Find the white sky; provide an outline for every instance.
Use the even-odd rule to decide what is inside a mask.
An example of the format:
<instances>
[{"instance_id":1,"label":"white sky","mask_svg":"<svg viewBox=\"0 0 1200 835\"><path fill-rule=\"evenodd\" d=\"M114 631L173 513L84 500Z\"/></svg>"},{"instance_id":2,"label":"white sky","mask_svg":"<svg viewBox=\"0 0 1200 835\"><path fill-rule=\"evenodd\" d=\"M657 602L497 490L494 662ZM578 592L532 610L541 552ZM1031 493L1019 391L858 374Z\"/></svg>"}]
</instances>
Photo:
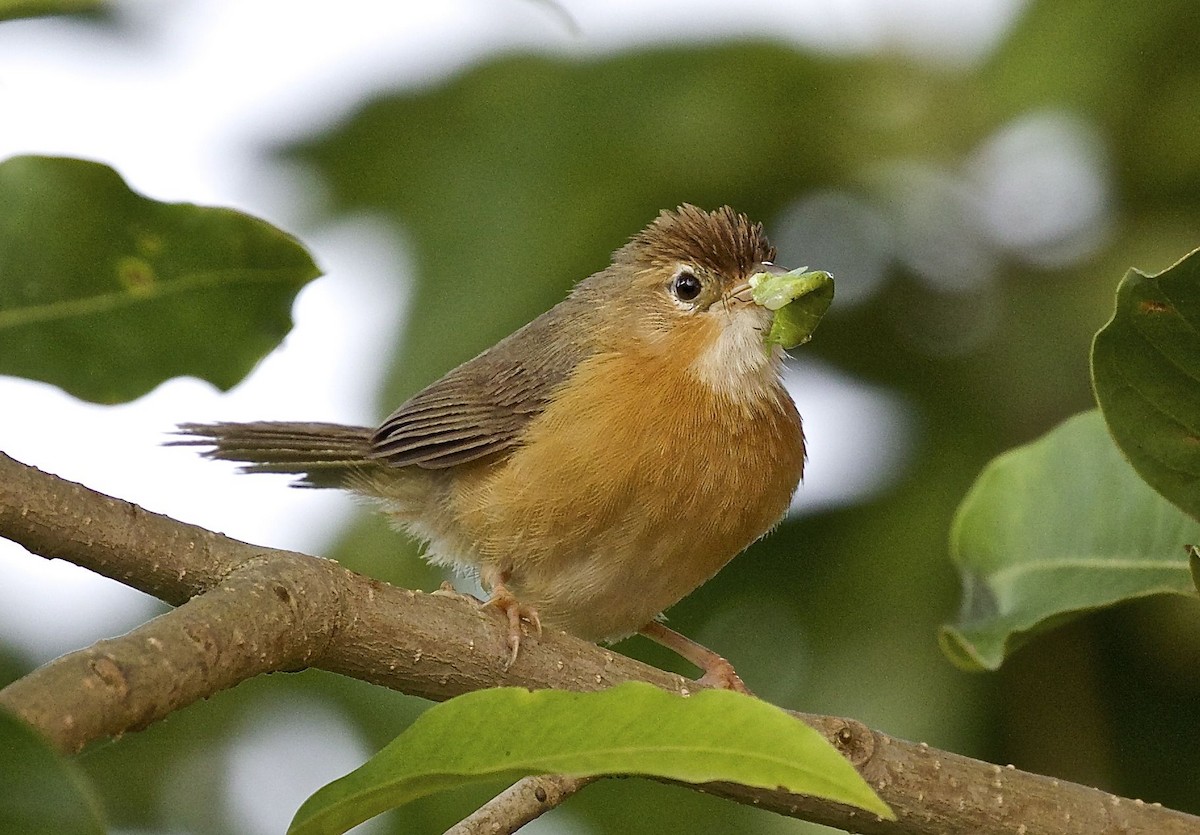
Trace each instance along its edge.
<instances>
[{"instance_id":1,"label":"white sky","mask_svg":"<svg viewBox=\"0 0 1200 835\"><path fill-rule=\"evenodd\" d=\"M69 22L39 21L0 24L0 160L16 153L62 154L100 160L114 166L134 188L158 199L235 206L295 230L308 215L305 183L260 158L261 141L290 137L337 120L373 90L428 84L487 54L526 47L580 54L607 52L631 45L758 35L834 53L889 49L953 65L985 53L1020 9L1021 0L723 0L556 0L579 27L574 34L559 15L539 0L456 0L390 4L346 0L334 5L303 0L178 0L160 3L131 0L120 7L139 37L119 40ZM302 293L295 310L296 328L281 348L229 395L193 379L172 380L132 405L91 407L39 383L0 377L0 449L27 463L156 510L255 542L319 553L352 503L334 492L288 490L283 479L236 477L229 466L199 460L191 451L159 446L177 422L276 418L372 422L379 344L391 345L402 318L407 261L402 246L365 219L305 237L328 274ZM810 440L810 469L799 501L812 508L872 490L903 465L908 413L885 392L865 388L830 369L804 366L796 390ZM0 637L42 661L144 621L152 603L135 592L71 566L46 562L0 540Z\"/></svg>"}]
</instances>

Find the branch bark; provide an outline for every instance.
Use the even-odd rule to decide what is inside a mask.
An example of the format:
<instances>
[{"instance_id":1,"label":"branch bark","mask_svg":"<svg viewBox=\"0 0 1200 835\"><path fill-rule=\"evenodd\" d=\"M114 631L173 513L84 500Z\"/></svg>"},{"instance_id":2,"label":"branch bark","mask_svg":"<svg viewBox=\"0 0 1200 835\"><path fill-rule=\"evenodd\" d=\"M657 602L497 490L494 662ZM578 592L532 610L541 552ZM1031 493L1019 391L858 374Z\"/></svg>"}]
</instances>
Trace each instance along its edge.
<instances>
[{"instance_id":1,"label":"branch bark","mask_svg":"<svg viewBox=\"0 0 1200 835\"><path fill-rule=\"evenodd\" d=\"M561 633L526 638L518 661L506 670L505 629L498 618L462 600L397 588L354 573L333 562L301 554L254 546L155 514L23 465L0 453L0 534L43 557L66 559L159 597L179 607L128 633L56 659L0 691L0 705L25 718L63 752L76 752L91 742L141 728L202 697L263 672L317 667L437 701L489 685L592 691L635 678L678 693L696 689L695 683ZM794 713L837 746L900 817L896 822L881 821L865 812L818 799L724 783L691 786L736 801L854 832L900 835L1100 834L1199 835L1200 818L1082 786L967 758L887 736L850 719Z\"/></svg>"},{"instance_id":2,"label":"branch bark","mask_svg":"<svg viewBox=\"0 0 1200 835\"><path fill-rule=\"evenodd\" d=\"M446 831L443 835L475 835L480 832L489 835L508 835L560 804L568 798L599 778L595 777L575 777L559 774L531 775L518 781L483 805L473 813Z\"/></svg>"}]
</instances>

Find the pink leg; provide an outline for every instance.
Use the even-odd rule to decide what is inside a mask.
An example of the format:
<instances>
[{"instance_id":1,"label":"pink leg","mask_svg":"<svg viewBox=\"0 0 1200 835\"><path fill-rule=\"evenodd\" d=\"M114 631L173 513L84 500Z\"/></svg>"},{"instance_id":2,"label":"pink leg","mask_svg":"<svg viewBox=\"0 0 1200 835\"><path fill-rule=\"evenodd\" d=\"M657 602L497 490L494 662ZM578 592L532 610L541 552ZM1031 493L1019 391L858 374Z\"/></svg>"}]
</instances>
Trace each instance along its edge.
<instances>
[{"instance_id":1,"label":"pink leg","mask_svg":"<svg viewBox=\"0 0 1200 835\"><path fill-rule=\"evenodd\" d=\"M704 673L697 683L710 686L738 691L749 695L753 695L742 681L730 663L723 657L657 621L652 621L638 630L642 635L671 650L701 669Z\"/></svg>"}]
</instances>

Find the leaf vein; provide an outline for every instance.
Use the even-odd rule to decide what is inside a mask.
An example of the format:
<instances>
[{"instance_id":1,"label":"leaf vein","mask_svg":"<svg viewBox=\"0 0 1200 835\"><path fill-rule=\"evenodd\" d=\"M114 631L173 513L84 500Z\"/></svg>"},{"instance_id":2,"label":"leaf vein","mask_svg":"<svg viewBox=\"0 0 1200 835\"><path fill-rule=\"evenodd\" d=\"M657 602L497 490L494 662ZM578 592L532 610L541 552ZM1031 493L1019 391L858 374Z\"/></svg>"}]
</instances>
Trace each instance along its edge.
<instances>
[{"instance_id":1,"label":"leaf vein","mask_svg":"<svg viewBox=\"0 0 1200 835\"><path fill-rule=\"evenodd\" d=\"M279 281L301 284L295 280L296 270L290 266L271 269L247 270L243 268L235 268L190 274L182 278L161 281L137 293L126 291L113 292L0 311L0 330L8 329L106 312L203 288L229 283L231 274L247 277L246 284Z\"/></svg>"},{"instance_id":2,"label":"leaf vein","mask_svg":"<svg viewBox=\"0 0 1200 835\"><path fill-rule=\"evenodd\" d=\"M1024 574L1053 571L1068 568L1094 568L1108 570L1178 570L1187 574L1189 568L1184 560L1141 560L1125 558L1115 559L1086 558L1081 557L1022 563L1001 569L988 575L993 582L1000 579L1010 580Z\"/></svg>"}]
</instances>

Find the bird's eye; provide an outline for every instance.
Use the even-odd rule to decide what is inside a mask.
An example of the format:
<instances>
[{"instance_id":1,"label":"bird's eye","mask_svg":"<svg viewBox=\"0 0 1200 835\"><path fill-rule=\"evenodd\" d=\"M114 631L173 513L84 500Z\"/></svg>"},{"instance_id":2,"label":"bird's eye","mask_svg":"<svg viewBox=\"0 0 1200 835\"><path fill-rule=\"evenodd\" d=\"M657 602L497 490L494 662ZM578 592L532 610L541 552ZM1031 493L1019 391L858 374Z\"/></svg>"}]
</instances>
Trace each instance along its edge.
<instances>
[{"instance_id":1,"label":"bird's eye","mask_svg":"<svg viewBox=\"0 0 1200 835\"><path fill-rule=\"evenodd\" d=\"M682 270L672 280L670 287L672 294L681 301L686 302L694 301L700 294L703 287L700 280L691 270Z\"/></svg>"}]
</instances>

